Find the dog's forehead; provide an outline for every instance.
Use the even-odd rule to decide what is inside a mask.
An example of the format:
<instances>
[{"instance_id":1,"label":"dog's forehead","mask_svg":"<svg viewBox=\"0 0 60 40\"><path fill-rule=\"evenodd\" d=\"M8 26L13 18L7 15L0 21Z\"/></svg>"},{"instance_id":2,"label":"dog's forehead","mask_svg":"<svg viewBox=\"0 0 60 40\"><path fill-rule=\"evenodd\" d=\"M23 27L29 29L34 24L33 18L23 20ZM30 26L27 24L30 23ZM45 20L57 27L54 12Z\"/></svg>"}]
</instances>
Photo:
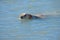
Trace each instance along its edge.
<instances>
[{"instance_id":1,"label":"dog's forehead","mask_svg":"<svg viewBox=\"0 0 60 40\"><path fill-rule=\"evenodd\" d=\"M23 13L19 16L24 16L24 15L28 16L32 15L30 14Z\"/></svg>"},{"instance_id":2,"label":"dog's forehead","mask_svg":"<svg viewBox=\"0 0 60 40\"><path fill-rule=\"evenodd\" d=\"M27 15L32 15L30 14L24 14Z\"/></svg>"},{"instance_id":3,"label":"dog's forehead","mask_svg":"<svg viewBox=\"0 0 60 40\"><path fill-rule=\"evenodd\" d=\"M19 16L23 16L27 13L23 13Z\"/></svg>"}]
</instances>

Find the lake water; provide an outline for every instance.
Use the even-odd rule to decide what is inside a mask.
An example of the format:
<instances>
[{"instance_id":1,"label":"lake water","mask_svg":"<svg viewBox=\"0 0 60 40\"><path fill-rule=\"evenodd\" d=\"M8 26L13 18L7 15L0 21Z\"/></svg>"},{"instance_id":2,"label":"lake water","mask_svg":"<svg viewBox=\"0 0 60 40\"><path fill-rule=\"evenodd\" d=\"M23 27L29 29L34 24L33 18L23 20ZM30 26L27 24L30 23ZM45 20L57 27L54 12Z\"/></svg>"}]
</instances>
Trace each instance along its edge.
<instances>
[{"instance_id":1,"label":"lake water","mask_svg":"<svg viewBox=\"0 0 60 40\"><path fill-rule=\"evenodd\" d=\"M60 35L60 0L0 0L0 40L60 40L60 37L59 39ZM43 19L29 20L25 20L23 21L18 19L20 14L22 13L26 13L35 14L33 15L38 14L40 14L49 15L47 16Z\"/></svg>"}]
</instances>

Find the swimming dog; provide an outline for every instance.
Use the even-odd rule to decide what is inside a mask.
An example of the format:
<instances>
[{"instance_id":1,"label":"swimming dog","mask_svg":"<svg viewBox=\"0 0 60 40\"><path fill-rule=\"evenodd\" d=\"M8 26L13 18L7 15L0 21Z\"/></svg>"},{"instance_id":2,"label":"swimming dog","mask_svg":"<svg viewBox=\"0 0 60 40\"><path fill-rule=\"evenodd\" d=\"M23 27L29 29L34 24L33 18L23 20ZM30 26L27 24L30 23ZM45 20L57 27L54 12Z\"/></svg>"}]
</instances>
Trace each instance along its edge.
<instances>
[{"instance_id":1,"label":"swimming dog","mask_svg":"<svg viewBox=\"0 0 60 40\"><path fill-rule=\"evenodd\" d=\"M22 19L39 19L43 18L43 15L41 14L37 15L33 15L24 13L22 13L19 18Z\"/></svg>"}]
</instances>

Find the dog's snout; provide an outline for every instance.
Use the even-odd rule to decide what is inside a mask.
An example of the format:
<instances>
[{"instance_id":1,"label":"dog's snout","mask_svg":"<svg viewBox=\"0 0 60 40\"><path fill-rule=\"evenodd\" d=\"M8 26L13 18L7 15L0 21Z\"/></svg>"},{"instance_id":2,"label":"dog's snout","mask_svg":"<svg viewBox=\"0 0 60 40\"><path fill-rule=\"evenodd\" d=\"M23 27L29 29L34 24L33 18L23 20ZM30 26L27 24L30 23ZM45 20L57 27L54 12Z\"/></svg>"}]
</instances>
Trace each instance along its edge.
<instances>
[{"instance_id":1,"label":"dog's snout","mask_svg":"<svg viewBox=\"0 0 60 40\"><path fill-rule=\"evenodd\" d=\"M23 16L19 17L22 19L23 19Z\"/></svg>"}]
</instances>

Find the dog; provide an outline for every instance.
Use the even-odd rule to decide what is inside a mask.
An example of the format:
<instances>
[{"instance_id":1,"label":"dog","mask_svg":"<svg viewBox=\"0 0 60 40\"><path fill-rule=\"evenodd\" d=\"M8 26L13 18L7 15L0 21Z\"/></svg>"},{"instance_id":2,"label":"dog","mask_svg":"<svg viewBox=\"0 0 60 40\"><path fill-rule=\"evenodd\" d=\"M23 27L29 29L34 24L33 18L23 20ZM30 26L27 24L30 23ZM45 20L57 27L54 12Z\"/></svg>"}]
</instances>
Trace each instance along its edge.
<instances>
[{"instance_id":1,"label":"dog","mask_svg":"<svg viewBox=\"0 0 60 40\"><path fill-rule=\"evenodd\" d=\"M22 13L19 18L22 19L39 19L44 18L42 14L37 15L33 15L24 13Z\"/></svg>"}]
</instances>

